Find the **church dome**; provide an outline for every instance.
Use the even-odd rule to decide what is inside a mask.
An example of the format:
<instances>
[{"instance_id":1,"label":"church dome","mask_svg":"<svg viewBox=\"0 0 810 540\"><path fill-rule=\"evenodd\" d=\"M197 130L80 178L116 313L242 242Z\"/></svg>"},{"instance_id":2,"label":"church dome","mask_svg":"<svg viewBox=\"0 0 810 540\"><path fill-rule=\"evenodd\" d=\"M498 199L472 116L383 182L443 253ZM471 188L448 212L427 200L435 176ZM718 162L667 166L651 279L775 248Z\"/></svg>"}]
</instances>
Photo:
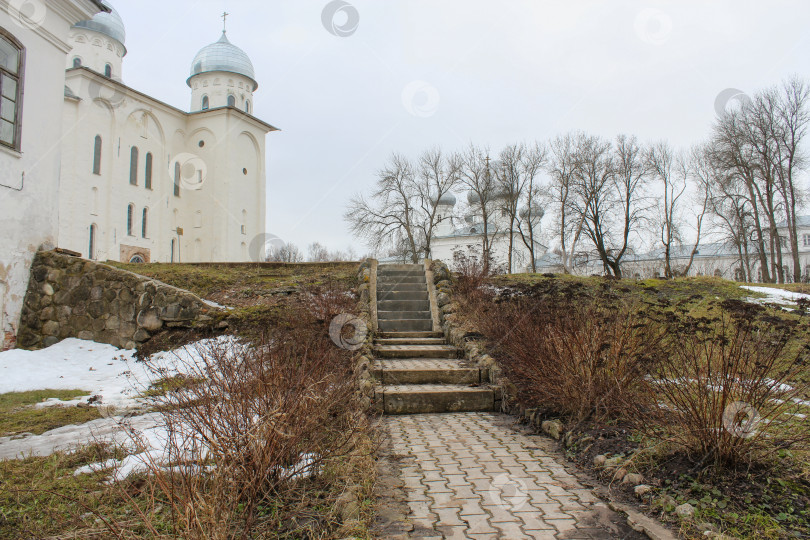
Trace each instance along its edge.
<instances>
[{"instance_id":1,"label":"church dome","mask_svg":"<svg viewBox=\"0 0 810 540\"><path fill-rule=\"evenodd\" d=\"M457 202L457 198L451 193L449 192L441 196L435 204L440 205L455 206ZM435 201L435 195L434 198Z\"/></svg>"},{"instance_id":2,"label":"church dome","mask_svg":"<svg viewBox=\"0 0 810 540\"><path fill-rule=\"evenodd\" d=\"M542 219L544 216L544 209L538 205L532 204L531 209L532 219ZM519 215L521 219L525 219L529 217L529 207L524 207L520 210Z\"/></svg>"},{"instance_id":3,"label":"church dome","mask_svg":"<svg viewBox=\"0 0 810 540\"><path fill-rule=\"evenodd\" d=\"M107 0L101 0L101 4L110 9L110 13L102 12L97 13L92 19L79 22L74 25L74 28L82 28L91 30L105 35L117 41L125 46L126 32L123 20L115 9Z\"/></svg>"},{"instance_id":4,"label":"church dome","mask_svg":"<svg viewBox=\"0 0 810 540\"><path fill-rule=\"evenodd\" d=\"M224 31L222 37L216 42L205 47L198 52L192 64L190 77L188 82L190 87L190 79L197 75L212 72L226 72L241 75L251 80L254 92L259 86L255 79L255 74L253 65L247 54L228 40Z\"/></svg>"}]
</instances>

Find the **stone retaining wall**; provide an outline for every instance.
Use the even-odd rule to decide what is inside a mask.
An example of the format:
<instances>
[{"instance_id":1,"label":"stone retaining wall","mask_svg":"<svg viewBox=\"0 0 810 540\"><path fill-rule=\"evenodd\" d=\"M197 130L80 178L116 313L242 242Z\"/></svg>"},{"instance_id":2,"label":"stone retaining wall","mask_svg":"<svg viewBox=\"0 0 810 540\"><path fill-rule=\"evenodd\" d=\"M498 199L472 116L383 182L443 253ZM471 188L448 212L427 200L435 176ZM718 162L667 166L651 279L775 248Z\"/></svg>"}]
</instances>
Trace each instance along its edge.
<instances>
[{"instance_id":1,"label":"stone retaining wall","mask_svg":"<svg viewBox=\"0 0 810 540\"><path fill-rule=\"evenodd\" d=\"M215 311L192 293L137 274L95 262L51 251L38 253L32 266L28 289L25 297L18 339L18 347L29 349L48 347L68 337L90 340L132 350L149 339L153 334L165 328L182 328L213 321L208 312Z\"/></svg>"}]
</instances>

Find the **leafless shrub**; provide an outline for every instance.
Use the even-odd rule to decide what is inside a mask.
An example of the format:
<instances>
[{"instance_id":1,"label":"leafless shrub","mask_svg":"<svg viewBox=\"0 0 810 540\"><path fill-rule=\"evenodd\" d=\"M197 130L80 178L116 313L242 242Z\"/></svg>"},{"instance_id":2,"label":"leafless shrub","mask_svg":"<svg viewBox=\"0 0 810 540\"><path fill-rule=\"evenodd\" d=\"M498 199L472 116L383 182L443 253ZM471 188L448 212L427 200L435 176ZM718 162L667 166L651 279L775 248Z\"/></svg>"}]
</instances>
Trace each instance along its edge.
<instances>
[{"instance_id":1,"label":"leafless shrub","mask_svg":"<svg viewBox=\"0 0 810 540\"><path fill-rule=\"evenodd\" d=\"M800 397L807 395L807 388L798 375L804 369L808 346L797 352L791 345L798 332L798 322L770 316L759 306L729 300L720 316L698 318L671 312L665 325L667 337L662 355L645 384L648 395L657 396L659 404L638 414L638 426L650 434L677 443L702 463L733 466L765 461L774 451L808 446L810 431L801 413Z\"/></svg>"},{"instance_id":2,"label":"leafless shrub","mask_svg":"<svg viewBox=\"0 0 810 540\"><path fill-rule=\"evenodd\" d=\"M263 341L250 347L233 341L215 341L197 351L196 359L187 361L181 370L200 383L184 386L157 399L166 426L166 449L160 456L147 456L148 473L143 489L169 509L158 519L151 514L143 516L153 529L168 528L169 533L185 538L241 538L300 526L296 511L311 505L306 484L317 480L330 463L349 454L364 423L363 411L355 399L356 385L347 353L330 344L323 325L310 311L301 309L289 313L289 327L270 330ZM338 308L328 301L324 313ZM311 519L329 519L322 514Z\"/></svg>"},{"instance_id":3,"label":"leafless shrub","mask_svg":"<svg viewBox=\"0 0 810 540\"><path fill-rule=\"evenodd\" d=\"M640 399L639 393L651 358L649 353L662 338L657 327L650 325L635 303L618 301L596 301L585 299L558 299L546 302L532 297L516 297L486 309L487 300L479 302L473 316L478 327L488 338L510 381L518 388L518 401L527 406L540 406L555 414L561 414L578 421L589 419L615 419L625 416L627 404Z\"/></svg>"}]
</instances>

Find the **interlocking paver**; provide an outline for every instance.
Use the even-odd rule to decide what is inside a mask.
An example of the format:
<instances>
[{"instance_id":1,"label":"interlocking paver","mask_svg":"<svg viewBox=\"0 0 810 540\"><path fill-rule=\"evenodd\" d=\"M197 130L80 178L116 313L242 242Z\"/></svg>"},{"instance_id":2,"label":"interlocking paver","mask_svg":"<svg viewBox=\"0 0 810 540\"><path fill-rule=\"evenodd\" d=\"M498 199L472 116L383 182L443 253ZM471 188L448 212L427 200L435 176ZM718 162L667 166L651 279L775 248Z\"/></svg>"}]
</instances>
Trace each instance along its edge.
<instances>
[{"instance_id":1,"label":"interlocking paver","mask_svg":"<svg viewBox=\"0 0 810 540\"><path fill-rule=\"evenodd\" d=\"M537 447L529 437L517 432L508 425L506 416L493 413L450 413L446 414L384 417L383 422L391 437L392 454L404 456L401 476L411 512L409 520L414 526L413 537L440 534L442 538L493 539L545 539L579 533L575 527L593 527L592 523L586 524L587 518L599 503L598 499L548 453Z\"/></svg>"}]
</instances>

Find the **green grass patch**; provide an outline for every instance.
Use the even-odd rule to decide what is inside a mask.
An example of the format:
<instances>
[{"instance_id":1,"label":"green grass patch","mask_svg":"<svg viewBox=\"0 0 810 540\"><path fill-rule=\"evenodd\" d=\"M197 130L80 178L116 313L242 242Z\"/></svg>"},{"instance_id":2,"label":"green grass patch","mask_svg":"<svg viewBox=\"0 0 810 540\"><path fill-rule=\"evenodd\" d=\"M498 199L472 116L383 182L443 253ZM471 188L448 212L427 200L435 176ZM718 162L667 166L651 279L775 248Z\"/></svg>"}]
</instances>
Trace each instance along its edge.
<instances>
[{"instance_id":1,"label":"green grass patch","mask_svg":"<svg viewBox=\"0 0 810 540\"><path fill-rule=\"evenodd\" d=\"M8 436L26 432L38 435L50 430L73 424L79 424L100 418L99 411L95 407L81 408L73 406L69 407L54 406L42 408L35 408L36 404L48 399L54 398L65 401L88 395L88 391L78 390L41 390L0 394L0 436Z\"/></svg>"}]
</instances>

